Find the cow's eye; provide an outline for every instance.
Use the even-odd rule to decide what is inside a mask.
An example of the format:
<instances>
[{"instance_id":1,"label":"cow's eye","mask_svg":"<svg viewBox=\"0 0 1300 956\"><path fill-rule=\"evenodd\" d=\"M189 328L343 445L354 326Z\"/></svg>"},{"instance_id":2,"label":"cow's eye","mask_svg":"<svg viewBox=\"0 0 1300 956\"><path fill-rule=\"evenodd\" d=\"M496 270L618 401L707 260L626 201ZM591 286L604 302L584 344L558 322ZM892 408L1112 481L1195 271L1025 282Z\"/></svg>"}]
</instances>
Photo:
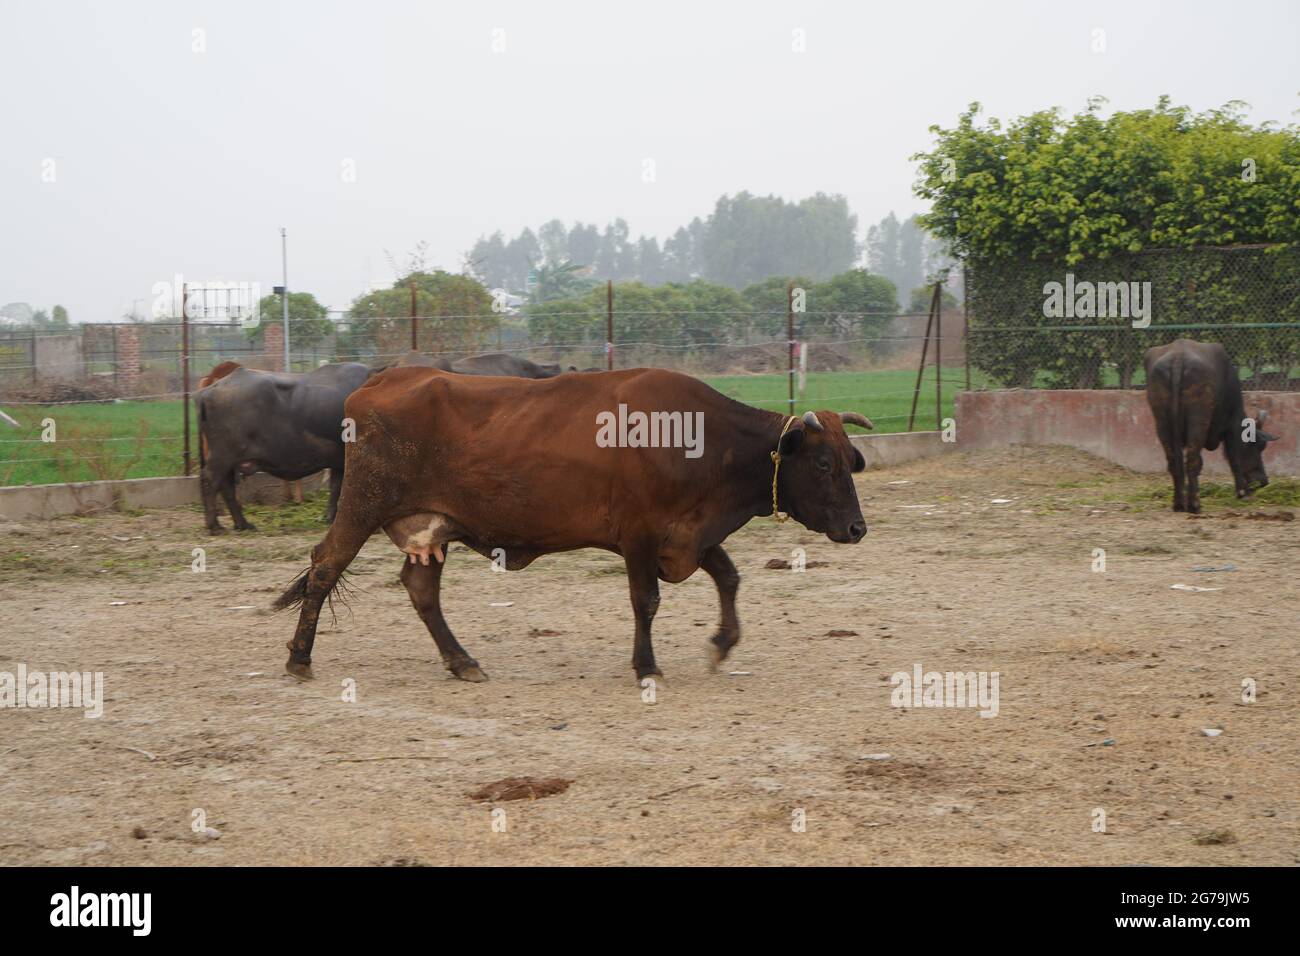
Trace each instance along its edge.
<instances>
[{"instance_id":1,"label":"cow's eye","mask_svg":"<svg viewBox=\"0 0 1300 956\"><path fill-rule=\"evenodd\" d=\"M831 465L829 460L825 458L816 458L816 465L819 471L824 472L829 472L831 469Z\"/></svg>"}]
</instances>

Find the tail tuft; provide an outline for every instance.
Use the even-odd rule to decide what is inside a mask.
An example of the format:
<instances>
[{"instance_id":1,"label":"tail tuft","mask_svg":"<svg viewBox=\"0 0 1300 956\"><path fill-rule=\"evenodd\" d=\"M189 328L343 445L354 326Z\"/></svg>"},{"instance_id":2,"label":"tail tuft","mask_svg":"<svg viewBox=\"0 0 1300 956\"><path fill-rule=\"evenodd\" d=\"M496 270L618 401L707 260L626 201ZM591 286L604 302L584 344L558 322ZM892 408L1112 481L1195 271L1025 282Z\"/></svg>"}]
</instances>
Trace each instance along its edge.
<instances>
[{"instance_id":1,"label":"tail tuft","mask_svg":"<svg viewBox=\"0 0 1300 956\"><path fill-rule=\"evenodd\" d=\"M272 604L272 608L277 611L292 608L297 608L301 605L307 594L308 580L311 568L309 567L297 576L286 591Z\"/></svg>"}]
</instances>

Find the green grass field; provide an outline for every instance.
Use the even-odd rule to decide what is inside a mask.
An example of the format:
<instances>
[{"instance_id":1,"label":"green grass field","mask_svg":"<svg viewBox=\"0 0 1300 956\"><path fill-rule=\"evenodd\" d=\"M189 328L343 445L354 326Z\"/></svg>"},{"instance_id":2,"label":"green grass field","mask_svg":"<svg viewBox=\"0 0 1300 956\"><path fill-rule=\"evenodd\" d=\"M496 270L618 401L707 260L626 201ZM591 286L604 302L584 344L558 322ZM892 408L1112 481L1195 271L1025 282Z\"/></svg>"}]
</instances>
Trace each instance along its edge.
<instances>
[{"instance_id":1,"label":"green grass field","mask_svg":"<svg viewBox=\"0 0 1300 956\"><path fill-rule=\"evenodd\" d=\"M884 370L867 372L810 373L802 397L796 395L795 413L813 409L828 409L838 411L859 411L873 421L876 433L906 431L916 380L916 370ZM703 380L716 389L734 399L772 411L785 412L788 407L788 387L786 374L761 375L704 376ZM936 382L934 368L926 368L917 404L915 430L935 429ZM953 414L953 396L964 387L964 370L960 367L943 369L943 395L942 418Z\"/></svg>"},{"instance_id":2,"label":"green grass field","mask_svg":"<svg viewBox=\"0 0 1300 956\"><path fill-rule=\"evenodd\" d=\"M102 404L0 407L21 424L16 429L0 421L0 486L175 475L182 474L182 404L179 400L118 402ZM42 441L46 419L53 419L53 442Z\"/></svg>"},{"instance_id":3,"label":"green grass field","mask_svg":"<svg viewBox=\"0 0 1300 956\"><path fill-rule=\"evenodd\" d=\"M0 407L21 423L17 430L0 421L0 486L176 475L182 474L182 402L170 401L126 401L103 404ZM819 408L860 411L876 423L876 433L905 431L916 379L915 371L890 370L869 372L809 373L804 393L796 402L796 413ZM730 398L777 412L786 411L787 377L783 374L708 376L703 379ZM933 429L936 421L934 369L926 369L917 406L916 429ZM944 368L943 416L951 416L953 397L964 383L962 368ZM54 443L41 441L44 419L54 419ZM191 437L194 468L198 466L197 435Z\"/></svg>"}]
</instances>

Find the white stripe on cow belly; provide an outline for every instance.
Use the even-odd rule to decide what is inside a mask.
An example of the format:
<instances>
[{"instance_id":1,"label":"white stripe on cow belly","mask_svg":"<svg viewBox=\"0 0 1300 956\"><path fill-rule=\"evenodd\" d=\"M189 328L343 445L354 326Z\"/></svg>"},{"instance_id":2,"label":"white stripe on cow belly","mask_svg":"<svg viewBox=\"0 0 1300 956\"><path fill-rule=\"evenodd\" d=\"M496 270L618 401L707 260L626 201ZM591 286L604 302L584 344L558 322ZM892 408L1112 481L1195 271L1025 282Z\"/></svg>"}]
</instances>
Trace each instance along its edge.
<instances>
[{"instance_id":1,"label":"white stripe on cow belly","mask_svg":"<svg viewBox=\"0 0 1300 956\"><path fill-rule=\"evenodd\" d=\"M459 530L453 521L444 514L436 513L417 513L390 522L384 526L384 531L398 548L409 556L412 564L418 560L420 564L428 566L430 555L440 564L446 559L441 545L458 536Z\"/></svg>"}]
</instances>

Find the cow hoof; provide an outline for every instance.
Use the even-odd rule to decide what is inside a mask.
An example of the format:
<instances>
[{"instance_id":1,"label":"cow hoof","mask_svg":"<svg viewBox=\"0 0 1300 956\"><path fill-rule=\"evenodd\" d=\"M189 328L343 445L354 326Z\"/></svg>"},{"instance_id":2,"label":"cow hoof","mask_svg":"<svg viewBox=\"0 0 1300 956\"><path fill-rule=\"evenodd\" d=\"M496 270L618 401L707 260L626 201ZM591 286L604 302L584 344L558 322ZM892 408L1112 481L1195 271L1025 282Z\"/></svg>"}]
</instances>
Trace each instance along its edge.
<instances>
[{"instance_id":1,"label":"cow hoof","mask_svg":"<svg viewBox=\"0 0 1300 956\"><path fill-rule=\"evenodd\" d=\"M235 531L242 532L252 532L257 530L255 526L250 523L246 523L241 526L236 527Z\"/></svg>"},{"instance_id":2,"label":"cow hoof","mask_svg":"<svg viewBox=\"0 0 1300 956\"><path fill-rule=\"evenodd\" d=\"M636 680L639 687L647 680L653 680L657 686L666 686L667 682L662 672L657 669L643 673L638 673Z\"/></svg>"},{"instance_id":3,"label":"cow hoof","mask_svg":"<svg viewBox=\"0 0 1300 956\"><path fill-rule=\"evenodd\" d=\"M718 668L728 657L731 647L737 641L733 640L728 641L723 632L719 632L709 641L707 648L710 672L716 672Z\"/></svg>"},{"instance_id":4,"label":"cow hoof","mask_svg":"<svg viewBox=\"0 0 1300 956\"><path fill-rule=\"evenodd\" d=\"M228 532L226 528L218 524L207 528L209 535L214 536L222 535Z\"/></svg>"},{"instance_id":5,"label":"cow hoof","mask_svg":"<svg viewBox=\"0 0 1300 956\"><path fill-rule=\"evenodd\" d=\"M488 678L485 672L475 662L468 662L458 666L451 666L452 673L458 679L469 682L478 683L485 682Z\"/></svg>"},{"instance_id":6,"label":"cow hoof","mask_svg":"<svg viewBox=\"0 0 1300 956\"><path fill-rule=\"evenodd\" d=\"M314 679L314 675L310 663L301 663L290 660L285 664L285 670L287 674L300 681L308 681Z\"/></svg>"}]
</instances>

